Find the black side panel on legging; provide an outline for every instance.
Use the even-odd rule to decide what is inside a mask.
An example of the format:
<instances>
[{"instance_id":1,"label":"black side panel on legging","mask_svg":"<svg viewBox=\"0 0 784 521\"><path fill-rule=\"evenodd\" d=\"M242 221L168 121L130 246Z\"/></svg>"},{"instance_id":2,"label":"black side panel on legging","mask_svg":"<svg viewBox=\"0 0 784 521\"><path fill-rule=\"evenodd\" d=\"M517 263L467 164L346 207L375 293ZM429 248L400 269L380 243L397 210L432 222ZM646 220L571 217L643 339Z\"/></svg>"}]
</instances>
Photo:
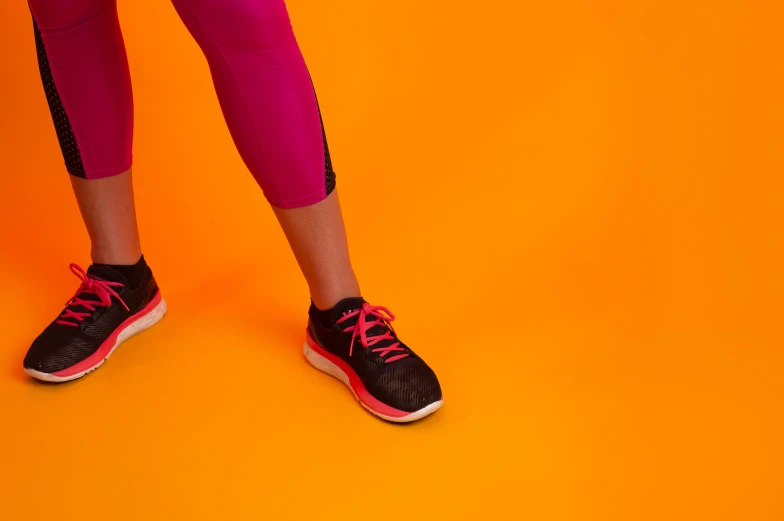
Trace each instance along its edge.
<instances>
[{"instance_id":1,"label":"black side panel on legging","mask_svg":"<svg viewBox=\"0 0 784 521\"><path fill-rule=\"evenodd\" d=\"M315 93L315 87L311 78L311 83L313 86L315 96L319 115L324 147L325 163L325 182L326 194L327 196L336 188L336 175L333 168L327 142L323 121L317 96Z\"/></svg>"},{"instance_id":2,"label":"black side panel on legging","mask_svg":"<svg viewBox=\"0 0 784 521\"><path fill-rule=\"evenodd\" d=\"M86 178L80 153L69 121L54 82L41 33L34 19L33 21L36 46L41 78L58 139L68 172L73 175L82 178Z\"/></svg>"},{"instance_id":3,"label":"black side panel on legging","mask_svg":"<svg viewBox=\"0 0 784 521\"><path fill-rule=\"evenodd\" d=\"M321 124L324 147L325 163L325 177L326 195L329 195L333 191L336 186L336 175L333 169L325 131L319 107L319 115Z\"/></svg>"}]
</instances>

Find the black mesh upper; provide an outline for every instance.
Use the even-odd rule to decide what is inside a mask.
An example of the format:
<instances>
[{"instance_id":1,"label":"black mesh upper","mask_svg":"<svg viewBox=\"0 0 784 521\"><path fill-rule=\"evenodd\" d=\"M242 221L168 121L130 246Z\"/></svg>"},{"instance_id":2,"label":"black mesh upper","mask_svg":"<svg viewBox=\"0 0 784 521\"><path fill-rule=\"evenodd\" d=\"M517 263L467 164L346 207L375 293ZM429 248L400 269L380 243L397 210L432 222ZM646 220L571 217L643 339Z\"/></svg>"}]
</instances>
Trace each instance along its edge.
<instances>
[{"instance_id":1,"label":"black mesh upper","mask_svg":"<svg viewBox=\"0 0 784 521\"><path fill-rule=\"evenodd\" d=\"M37 24L33 19L35 39L40 75L60 146L68 172L77 177L86 178L81 157L68 116L65 111L53 78L43 39Z\"/></svg>"},{"instance_id":2,"label":"black mesh upper","mask_svg":"<svg viewBox=\"0 0 784 521\"><path fill-rule=\"evenodd\" d=\"M421 359L409 357L386 365L392 369L383 372L368 391L384 402L390 404L398 404L395 408L411 412L421 409L443 398L440 386L434 371Z\"/></svg>"},{"instance_id":3,"label":"black mesh upper","mask_svg":"<svg viewBox=\"0 0 784 521\"><path fill-rule=\"evenodd\" d=\"M107 337L123 322L133 314L144 308L157 291L157 286L151 272L148 268L141 286L135 292L124 287L115 289L131 311L126 311L116 298L112 297L110 307L95 306L95 311L91 311L81 306L69 306L75 312L89 312L90 316L79 322L74 319L67 320L78 323L78 327L56 324L57 319L50 324L32 344L24 360L24 367L45 373L54 373L68 368L95 353ZM125 280L119 272L107 266L91 266L88 270L89 275L103 279L126 284ZM98 297L94 294L83 293L79 296L85 300L97 301Z\"/></svg>"},{"instance_id":4,"label":"black mesh upper","mask_svg":"<svg viewBox=\"0 0 784 521\"><path fill-rule=\"evenodd\" d=\"M92 355L101 344L82 335L74 327L74 332L59 331L55 328L64 328L68 326L54 326L50 325L33 343L24 360L24 367L45 373L53 373L70 367Z\"/></svg>"},{"instance_id":5,"label":"black mesh upper","mask_svg":"<svg viewBox=\"0 0 784 521\"><path fill-rule=\"evenodd\" d=\"M326 350L338 356L348 363L357 374L368 392L377 399L390 406L406 412L414 412L442 399L442 392L437 377L432 369L408 347L398 339L381 341L370 348L364 348L358 338L354 340L353 354L349 356L352 332L344 332L343 328L353 326L358 320L356 316L330 328L325 327L314 317L315 313L311 311L310 329L318 343ZM410 356L388 363L377 353L371 351L375 348L387 346L398 341L405 351L391 351L386 358L405 353ZM361 306L364 301L360 299L347 299L336 306L333 315L333 325L342 313ZM367 331L367 336L383 335L387 328L381 325L376 325ZM367 320L376 320L372 316Z\"/></svg>"}]
</instances>

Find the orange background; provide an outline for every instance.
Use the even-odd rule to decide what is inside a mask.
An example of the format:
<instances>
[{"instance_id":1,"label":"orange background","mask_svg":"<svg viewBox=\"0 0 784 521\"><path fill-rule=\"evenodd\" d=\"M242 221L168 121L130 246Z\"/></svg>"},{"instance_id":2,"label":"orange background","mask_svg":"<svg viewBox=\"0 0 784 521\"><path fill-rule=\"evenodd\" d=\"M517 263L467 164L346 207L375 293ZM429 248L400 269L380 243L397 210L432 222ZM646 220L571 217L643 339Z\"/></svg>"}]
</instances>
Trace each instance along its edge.
<instances>
[{"instance_id":1,"label":"orange background","mask_svg":"<svg viewBox=\"0 0 784 521\"><path fill-rule=\"evenodd\" d=\"M354 260L366 297L395 311L399 333L438 370L447 398L442 411L407 428L379 422L359 408L344 385L311 368L301 356L308 293L274 217L232 146L202 56L167 1L121 1L121 17L132 69L136 108L135 179L144 247L171 309L161 324L125 343L99 371L76 383L57 386L34 384L20 371L25 349L77 285L66 264L89 263L89 246L69 187L38 75L31 24L24 1L6 1L0 7L2 117L0 121L0 298L0 519L290 519L781 520L784 516L782 273L784 205L784 74L781 3L770 1L412 1L289 0L290 15L317 86L343 201Z\"/></svg>"}]
</instances>

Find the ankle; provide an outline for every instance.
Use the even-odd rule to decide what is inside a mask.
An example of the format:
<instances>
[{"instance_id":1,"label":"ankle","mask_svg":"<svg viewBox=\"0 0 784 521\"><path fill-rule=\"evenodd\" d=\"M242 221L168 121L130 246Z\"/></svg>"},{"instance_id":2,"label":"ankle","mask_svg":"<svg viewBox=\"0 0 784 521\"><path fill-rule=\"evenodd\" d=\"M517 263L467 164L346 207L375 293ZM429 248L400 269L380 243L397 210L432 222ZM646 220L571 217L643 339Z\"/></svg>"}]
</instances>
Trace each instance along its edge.
<instances>
[{"instance_id":1,"label":"ankle","mask_svg":"<svg viewBox=\"0 0 784 521\"><path fill-rule=\"evenodd\" d=\"M93 246L91 250L91 261L96 264L119 265L132 265L138 263L142 256L140 248L130 248L126 249L110 248L103 248Z\"/></svg>"},{"instance_id":2,"label":"ankle","mask_svg":"<svg viewBox=\"0 0 784 521\"><path fill-rule=\"evenodd\" d=\"M355 280L353 284L346 284L339 287L326 289L322 287L315 291L311 287L311 300L314 306L320 310L328 310L332 308L338 303L346 298L357 297L361 296L359 285Z\"/></svg>"},{"instance_id":3,"label":"ankle","mask_svg":"<svg viewBox=\"0 0 784 521\"><path fill-rule=\"evenodd\" d=\"M147 264L143 255L141 255L137 262L130 264L102 263L94 262L93 266L106 266L112 268L123 276L128 284L129 289L136 290L141 284L144 279L145 275L148 270Z\"/></svg>"},{"instance_id":4,"label":"ankle","mask_svg":"<svg viewBox=\"0 0 784 521\"><path fill-rule=\"evenodd\" d=\"M311 300L311 304L308 311L309 316L314 320L318 321L324 328L331 328L334 321L338 319L340 313L353 305L354 308L359 307L366 301L360 296L351 296L341 300L331 307L327 308L320 308Z\"/></svg>"}]
</instances>

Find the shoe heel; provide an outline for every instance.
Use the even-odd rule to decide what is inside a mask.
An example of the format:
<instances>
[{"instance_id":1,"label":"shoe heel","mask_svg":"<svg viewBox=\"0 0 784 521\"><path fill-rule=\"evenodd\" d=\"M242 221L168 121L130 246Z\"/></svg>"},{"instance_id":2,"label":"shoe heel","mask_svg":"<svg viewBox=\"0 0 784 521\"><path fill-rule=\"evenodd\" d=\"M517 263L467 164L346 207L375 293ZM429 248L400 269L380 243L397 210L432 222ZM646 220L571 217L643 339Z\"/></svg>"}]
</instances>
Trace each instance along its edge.
<instances>
[{"instance_id":1,"label":"shoe heel","mask_svg":"<svg viewBox=\"0 0 784 521\"><path fill-rule=\"evenodd\" d=\"M116 345L118 346L123 342L129 338L151 327L160 321L164 316L168 310L167 302L161 297L160 302L149 312L135 321L127 327L119 334Z\"/></svg>"},{"instance_id":2,"label":"shoe heel","mask_svg":"<svg viewBox=\"0 0 784 521\"><path fill-rule=\"evenodd\" d=\"M350 384L348 376L336 365L321 355L311 348L306 340L303 347L303 353L307 361L315 368L339 380L346 385L353 391Z\"/></svg>"}]
</instances>

